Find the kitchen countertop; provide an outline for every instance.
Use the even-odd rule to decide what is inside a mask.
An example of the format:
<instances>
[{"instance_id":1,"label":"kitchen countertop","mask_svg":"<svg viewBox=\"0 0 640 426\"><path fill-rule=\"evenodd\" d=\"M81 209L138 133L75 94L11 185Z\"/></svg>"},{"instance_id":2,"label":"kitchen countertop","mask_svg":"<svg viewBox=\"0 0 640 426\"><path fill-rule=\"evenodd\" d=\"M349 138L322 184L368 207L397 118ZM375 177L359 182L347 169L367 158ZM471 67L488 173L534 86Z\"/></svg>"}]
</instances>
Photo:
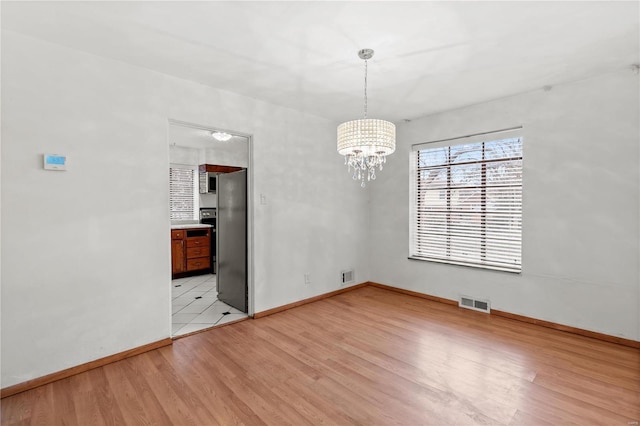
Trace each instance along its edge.
<instances>
[{"instance_id":1,"label":"kitchen countertop","mask_svg":"<svg viewBox=\"0 0 640 426\"><path fill-rule=\"evenodd\" d=\"M213 227L212 225L208 224L183 224L179 225L171 225L171 230L178 229L182 229L201 228L209 228Z\"/></svg>"}]
</instances>

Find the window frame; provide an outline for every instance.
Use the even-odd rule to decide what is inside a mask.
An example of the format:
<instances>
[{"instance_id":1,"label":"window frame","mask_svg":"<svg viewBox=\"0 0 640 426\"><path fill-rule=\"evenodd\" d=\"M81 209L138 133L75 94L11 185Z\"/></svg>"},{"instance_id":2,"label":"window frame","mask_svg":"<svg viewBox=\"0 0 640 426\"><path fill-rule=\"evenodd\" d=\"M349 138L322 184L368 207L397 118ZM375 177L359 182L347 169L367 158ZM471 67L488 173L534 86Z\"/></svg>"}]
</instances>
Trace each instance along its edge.
<instances>
[{"instance_id":1,"label":"window frame","mask_svg":"<svg viewBox=\"0 0 640 426\"><path fill-rule=\"evenodd\" d=\"M524 148L524 136L522 126L513 128L412 145L409 158L410 165L409 224L409 259L515 273L522 273L522 239ZM497 240L487 237L487 219L491 213L488 208L487 190L496 187L487 184L488 164L492 162L505 162L518 160L520 167L515 169L519 176L519 185L509 185L519 197L516 201L516 210L509 213L511 219L520 225L508 230L517 234L516 249L512 252L517 256L514 261L520 260L512 266L503 261L487 260L488 246ZM447 148L450 155L451 147L482 144L482 159L463 163L465 164L480 164L480 184L474 187L480 190L480 207L478 216L481 224L471 228L468 235L451 233L461 230L450 224L451 217L456 211L451 208L452 188L456 191L456 185L451 182L451 168L464 164L452 162L449 154L445 163L420 167L419 151ZM424 219L420 222L420 211L425 205L419 197L424 196L427 190L422 182L422 196L417 189L421 184L418 179L419 173L430 168L441 168L447 170L447 179L445 188L435 187L429 190L447 192L445 209L440 209L441 217L446 217L447 223L437 237L445 242L446 255L440 256L426 253L424 231L420 235L419 228L429 225ZM451 258L452 246L451 241L455 236L469 239L480 245L480 260L465 260ZM519 140L519 155L494 159L486 158L486 144L515 138Z\"/></svg>"}]
</instances>

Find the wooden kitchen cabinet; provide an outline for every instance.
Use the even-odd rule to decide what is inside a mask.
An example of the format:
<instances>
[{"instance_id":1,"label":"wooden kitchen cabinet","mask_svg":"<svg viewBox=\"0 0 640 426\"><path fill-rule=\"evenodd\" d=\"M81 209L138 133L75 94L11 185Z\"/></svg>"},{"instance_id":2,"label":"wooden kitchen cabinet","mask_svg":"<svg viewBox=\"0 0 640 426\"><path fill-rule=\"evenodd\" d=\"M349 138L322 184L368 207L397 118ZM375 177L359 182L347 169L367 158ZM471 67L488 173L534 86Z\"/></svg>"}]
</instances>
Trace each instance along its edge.
<instances>
[{"instance_id":1,"label":"wooden kitchen cabinet","mask_svg":"<svg viewBox=\"0 0 640 426\"><path fill-rule=\"evenodd\" d=\"M228 166L216 165L204 164L200 164L199 167L199 172L202 173L206 172L221 173L230 173L242 170L244 169L242 167Z\"/></svg>"},{"instance_id":2,"label":"wooden kitchen cabinet","mask_svg":"<svg viewBox=\"0 0 640 426\"><path fill-rule=\"evenodd\" d=\"M211 228L191 228L171 231L172 253L172 276L175 277L185 273L198 272L205 273L211 270Z\"/></svg>"},{"instance_id":3,"label":"wooden kitchen cabinet","mask_svg":"<svg viewBox=\"0 0 640 426\"><path fill-rule=\"evenodd\" d=\"M172 239L171 244L172 271L173 275L187 271L186 270L186 255L184 247L184 239Z\"/></svg>"}]
</instances>

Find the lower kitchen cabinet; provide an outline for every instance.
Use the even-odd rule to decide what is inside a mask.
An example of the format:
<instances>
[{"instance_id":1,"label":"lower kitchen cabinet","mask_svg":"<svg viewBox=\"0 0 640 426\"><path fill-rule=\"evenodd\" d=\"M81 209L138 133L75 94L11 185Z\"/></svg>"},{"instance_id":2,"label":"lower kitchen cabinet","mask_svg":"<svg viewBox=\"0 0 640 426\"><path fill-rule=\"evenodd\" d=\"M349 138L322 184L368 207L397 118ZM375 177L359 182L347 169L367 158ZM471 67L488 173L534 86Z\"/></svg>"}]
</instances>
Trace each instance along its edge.
<instances>
[{"instance_id":1,"label":"lower kitchen cabinet","mask_svg":"<svg viewBox=\"0 0 640 426\"><path fill-rule=\"evenodd\" d=\"M182 273L186 271L186 259L184 247L184 239L172 239L171 243L172 263L172 274Z\"/></svg>"},{"instance_id":2,"label":"lower kitchen cabinet","mask_svg":"<svg viewBox=\"0 0 640 426\"><path fill-rule=\"evenodd\" d=\"M190 229L171 230L172 250L172 277L185 273L195 272L208 273L211 269L211 228L188 228Z\"/></svg>"}]
</instances>

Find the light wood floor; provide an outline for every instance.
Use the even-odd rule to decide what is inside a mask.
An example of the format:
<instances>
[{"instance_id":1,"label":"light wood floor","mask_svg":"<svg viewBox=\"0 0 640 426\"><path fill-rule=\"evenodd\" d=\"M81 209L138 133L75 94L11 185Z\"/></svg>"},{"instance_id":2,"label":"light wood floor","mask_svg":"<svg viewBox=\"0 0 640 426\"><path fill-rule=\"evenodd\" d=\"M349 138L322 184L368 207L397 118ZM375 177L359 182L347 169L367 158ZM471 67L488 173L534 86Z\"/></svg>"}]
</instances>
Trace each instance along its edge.
<instances>
[{"instance_id":1,"label":"light wood floor","mask_svg":"<svg viewBox=\"0 0 640 426\"><path fill-rule=\"evenodd\" d=\"M127 424L222 425L240 424L263 425L432 424L436 425L501 424L584 424L629 425L640 420L640 350L622 346L408 296L373 287L366 287L256 320L245 321L175 341L175 345L156 350L1 400L2 424L71 425Z\"/></svg>"}]
</instances>

